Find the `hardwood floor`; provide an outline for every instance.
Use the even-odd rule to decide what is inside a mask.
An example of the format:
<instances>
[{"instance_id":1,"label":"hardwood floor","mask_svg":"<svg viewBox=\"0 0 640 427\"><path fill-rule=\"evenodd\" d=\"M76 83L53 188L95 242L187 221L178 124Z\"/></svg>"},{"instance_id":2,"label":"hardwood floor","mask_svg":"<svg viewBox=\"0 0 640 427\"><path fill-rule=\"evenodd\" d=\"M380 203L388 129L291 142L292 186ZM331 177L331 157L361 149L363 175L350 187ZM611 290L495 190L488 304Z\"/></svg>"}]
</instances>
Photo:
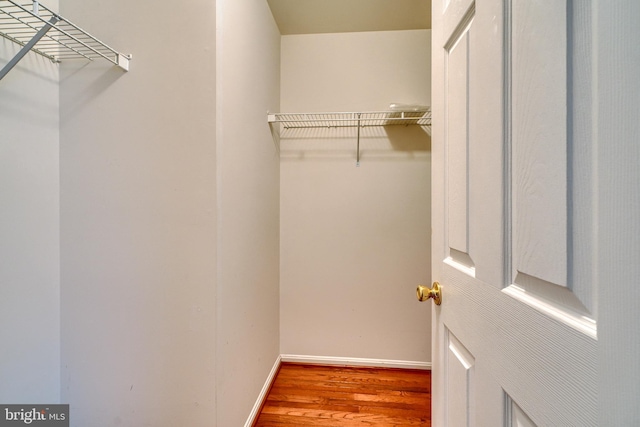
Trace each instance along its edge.
<instances>
[{"instance_id":1,"label":"hardwood floor","mask_svg":"<svg viewBox=\"0 0 640 427\"><path fill-rule=\"evenodd\" d=\"M271 388L254 427L312 426L349 427L367 426L374 427L430 426L431 386L431 372L422 370L389 369L354 367L344 367L283 363Z\"/></svg>"}]
</instances>

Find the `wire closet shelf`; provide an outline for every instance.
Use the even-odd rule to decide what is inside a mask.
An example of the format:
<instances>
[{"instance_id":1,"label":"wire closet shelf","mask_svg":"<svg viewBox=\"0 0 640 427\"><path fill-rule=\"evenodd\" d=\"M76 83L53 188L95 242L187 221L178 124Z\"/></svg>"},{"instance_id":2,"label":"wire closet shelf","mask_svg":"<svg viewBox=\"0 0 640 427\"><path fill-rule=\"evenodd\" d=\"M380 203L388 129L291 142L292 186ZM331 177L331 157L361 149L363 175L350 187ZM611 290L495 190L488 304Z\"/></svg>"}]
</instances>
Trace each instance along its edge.
<instances>
[{"instance_id":1,"label":"wire closet shelf","mask_svg":"<svg viewBox=\"0 0 640 427\"><path fill-rule=\"evenodd\" d=\"M88 60L103 59L126 70L131 56L123 54L117 51L71 22L48 8L37 1L0 0L0 36L19 44L25 49L30 50L49 59L54 62L61 62L62 60L83 58Z\"/></svg>"},{"instance_id":2,"label":"wire closet shelf","mask_svg":"<svg viewBox=\"0 0 640 427\"><path fill-rule=\"evenodd\" d=\"M430 134L431 118L431 111L428 106L420 109L365 112L338 112L316 113L282 113L268 114L268 125L278 123L285 129L336 128L348 127L357 128L356 141L356 166L360 166L360 129L364 127L402 125L412 125L425 126Z\"/></svg>"},{"instance_id":3,"label":"wire closet shelf","mask_svg":"<svg viewBox=\"0 0 640 427\"><path fill-rule=\"evenodd\" d=\"M303 128L363 127L374 126L405 125L431 126L431 112L429 108L417 111L387 111L365 112L338 112L316 113L284 113L268 114L268 123L280 123L284 129Z\"/></svg>"}]
</instances>

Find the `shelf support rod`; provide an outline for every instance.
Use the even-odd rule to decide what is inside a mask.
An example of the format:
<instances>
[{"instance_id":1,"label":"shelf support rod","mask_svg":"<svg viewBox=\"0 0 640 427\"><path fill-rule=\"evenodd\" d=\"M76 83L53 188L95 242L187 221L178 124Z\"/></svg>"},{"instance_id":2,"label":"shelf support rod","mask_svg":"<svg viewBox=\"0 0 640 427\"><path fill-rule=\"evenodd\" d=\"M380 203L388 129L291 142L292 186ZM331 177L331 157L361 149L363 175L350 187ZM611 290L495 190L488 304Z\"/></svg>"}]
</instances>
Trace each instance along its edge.
<instances>
[{"instance_id":1,"label":"shelf support rod","mask_svg":"<svg viewBox=\"0 0 640 427\"><path fill-rule=\"evenodd\" d=\"M361 117L361 113L357 113L358 122L357 123L357 161L356 166L359 167L360 163L360 137Z\"/></svg>"},{"instance_id":2,"label":"shelf support rod","mask_svg":"<svg viewBox=\"0 0 640 427\"><path fill-rule=\"evenodd\" d=\"M24 45L20 51L10 60L0 72L0 80L23 58L48 31L54 25L59 21L58 17L54 15L51 18L33 37L28 43Z\"/></svg>"}]
</instances>

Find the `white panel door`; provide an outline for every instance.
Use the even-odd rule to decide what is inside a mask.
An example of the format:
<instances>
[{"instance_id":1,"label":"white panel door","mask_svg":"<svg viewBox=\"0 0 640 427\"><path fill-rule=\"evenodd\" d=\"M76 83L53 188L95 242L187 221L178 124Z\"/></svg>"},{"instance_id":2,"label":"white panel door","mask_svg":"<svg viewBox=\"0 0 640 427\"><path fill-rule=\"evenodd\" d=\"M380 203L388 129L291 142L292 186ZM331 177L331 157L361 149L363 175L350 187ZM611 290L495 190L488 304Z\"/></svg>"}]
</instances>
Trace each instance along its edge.
<instances>
[{"instance_id":1,"label":"white panel door","mask_svg":"<svg viewBox=\"0 0 640 427\"><path fill-rule=\"evenodd\" d=\"M597 323L594 243L597 218L593 215L595 162L593 132L592 1L559 0L433 0L433 278L443 286L443 303L433 311L433 425L437 427L487 426L591 426L597 424Z\"/></svg>"}]
</instances>

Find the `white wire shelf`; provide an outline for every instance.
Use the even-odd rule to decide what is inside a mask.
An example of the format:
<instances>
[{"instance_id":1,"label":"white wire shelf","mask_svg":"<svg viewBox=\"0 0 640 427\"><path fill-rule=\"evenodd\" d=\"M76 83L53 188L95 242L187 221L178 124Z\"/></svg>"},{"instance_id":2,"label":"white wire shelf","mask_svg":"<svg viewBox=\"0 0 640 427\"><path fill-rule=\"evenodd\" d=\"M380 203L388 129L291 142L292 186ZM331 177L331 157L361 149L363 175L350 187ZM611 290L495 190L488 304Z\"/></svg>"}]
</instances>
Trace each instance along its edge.
<instances>
[{"instance_id":1,"label":"white wire shelf","mask_svg":"<svg viewBox=\"0 0 640 427\"><path fill-rule=\"evenodd\" d=\"M419 109L382 111L368 112L338 112L316 113L282 113L268 114L267 118L269 124L279 123L285 129L318 128L332 128L353 127L357 128L356 167L360 165L360 128L364 127L402 125L406 126L413 125L431 127L431 111L429 107Z\"/></svg>"},{"instance_id":2,"label":"white wire shelf","mask_svg":"<svg viewBox=\"0 0 640 427\"><path fill-rule=\"evenodd\" d=\"M431 112L429 108L417 111L387 111L365 112L338 112L316 113L284 113L268 114L268 123L279 123L286 129L292 128L349 127L385 126L396 125L410 125L431 126Z\"/></svg>"},{"instance_id":3,"label":"white wire shelf","mask_svg":"<svg viewBox=\"0 0 640 427\"><path fill-rule=\"evenodd\" d=\"M0 74L0 79L30 50L49 59L54 62L60 62L67 59L84 59L88 60L103 59L128 71L131 56L120 53L106 44L63 17L52 11L37 1L17 0L0 0L0 35L24 47L16 57L5 66Z\"/></svg>"}]
</instances>

